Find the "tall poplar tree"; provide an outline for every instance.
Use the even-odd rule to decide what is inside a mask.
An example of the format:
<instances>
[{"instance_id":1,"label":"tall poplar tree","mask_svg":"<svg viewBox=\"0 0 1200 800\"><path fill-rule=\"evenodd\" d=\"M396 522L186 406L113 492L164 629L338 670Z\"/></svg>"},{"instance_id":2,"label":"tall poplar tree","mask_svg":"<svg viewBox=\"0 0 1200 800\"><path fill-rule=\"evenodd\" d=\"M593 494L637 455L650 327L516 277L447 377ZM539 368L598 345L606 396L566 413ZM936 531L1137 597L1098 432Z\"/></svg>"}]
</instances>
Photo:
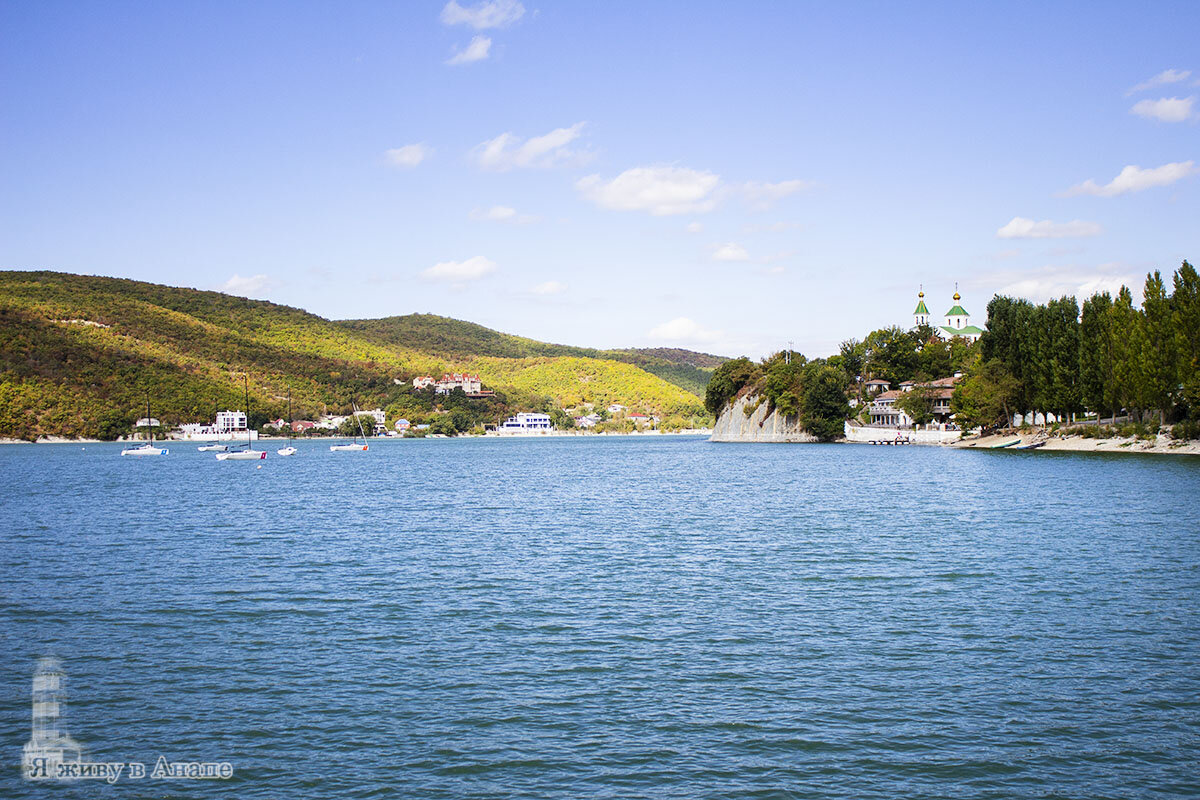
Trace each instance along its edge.
<instances>
[{"instance_id":1,"label":"tall poplar tree","mask_svg":"<svg viewBox=\"0 0 1200 800\"><path fill-rule=\"evenodd\" d=\"M1141 351L1144 337L1140 312L1132 306L1132 294L1127 286L1122 286L1111 308L1111 323L1114 345L1114 371L1113 387L1116 403L1132 414L1142 407L1142 366Z\"/></svg>"},{"instance_id":2,"label":"tall poplar tree","mask_svg":"<svg viewBox=\"0 0 1200 800\"><path fill-rule=\"evenodd\" d=\"M1160 272L1156 270L1147 275L1144 292L1143 314L1144 346L1142 353L1142 374L1144 401L1147 408L1158 408L1160 424L1165 424L1166 413L1172 404L1171 398L1177 385L1176 338L1173 326L1171 299L1166 293Z\"/></svg>"},{"instance_id":3,"label":"tall poplar tree","mask_svg":"<svg viewBox=\"0 0 1200 800\"><path fill-rule=\"evenodd\" d=\"M1115 414L1115 399L1113 391L1113 349L1111 317L1112 299L1108 292L1096 294L1084 302L1080 327L1079 355L1081 400L1085 407L1096 412L1099 419L1105 410Z\"/></svg>"},{"instance_id":4,"label":"tall poplar tree","mask_svg":"<svg viewBox=\"0 0 1200 800\"><path fill-rule=\"evenodd\" d=\"M1178 380L1183 389L1183 398L1188 405L1192 417L1200 416L1200 279L1195 268L1186 259L1174 276L1173 319L1176 337Z\"/></svg>"}]
</instances>

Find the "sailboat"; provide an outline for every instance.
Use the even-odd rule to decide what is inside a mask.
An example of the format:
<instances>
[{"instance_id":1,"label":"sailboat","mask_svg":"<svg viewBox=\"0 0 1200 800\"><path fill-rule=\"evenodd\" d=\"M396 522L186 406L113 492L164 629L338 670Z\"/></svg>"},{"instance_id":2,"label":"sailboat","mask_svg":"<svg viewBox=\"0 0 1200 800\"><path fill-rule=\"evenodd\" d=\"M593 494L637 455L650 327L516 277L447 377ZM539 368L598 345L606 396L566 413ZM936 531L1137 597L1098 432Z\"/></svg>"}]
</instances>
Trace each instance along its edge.
<instances>
[{"instance_id":1,"label":"sailboat","mask_svg":"<svg viewBox=\"0 0 1200 800\"><path fill-rule=\"evenodd\" d=\"M368 451L368 445L365 440L365 433L362 428L361 417L358 413L357 407L352 401L352 407L355 419L358 425L360 433L362 433L364 441L360 444L357 440L357 434L354 438L353 443L349 444L334 445L330 446L330 450L334 452L343 452L364 451Z\"/></svg>"},{"instance_id":2,"label":"sailboat","mask_svg":"<svg viewBox=\"0 0 1200 800\"><path fill-rule=\"evenodd\" d=\"M244 375L245 398L247 413L247 440L246 445L247 449L216 453L217 460L261 460L266 458L266 451L254 451L252 447L249 419L248 377Z\"/></svg>"},{"instance_id":3,"label":"sailboat","mask_svg":"<svg viewBox=\"0 0 1200 800\"><path fill-rule=\"evenodd\" d=\"M224 452L229 449L227 445L215 442L209 442L196 448L201 452ZM214 403L214 420L217 420L218 408L216 403Z\"/></svg>"},{"instance_id":4,"label":"sailboat","mask_svg":"<svg viewBox=\"0 0 1200 800\"><path fill-rule=\"evenodd\" d=\"M292 424L292 407L290 385L288 391L288 428L289 442L293 435ZM291 456L297 454L297 449L290 444L277 450L277 454L281 456Z\"/></svg>"},{"instance_id":5,"label":"sailboat","mask_svg":"<svg viewBox=\"0 0 1200 800\"><path fill-rule=\"evenodd\" d=\"M122 449L121 456L148 456L169 455L169 449L165 448L155 447L153 440L153 425L151 425L150 408L150 395L147 391L146 412L146 420L149 433L149 442L138 447Z\"/></svg>"}]
</instances>

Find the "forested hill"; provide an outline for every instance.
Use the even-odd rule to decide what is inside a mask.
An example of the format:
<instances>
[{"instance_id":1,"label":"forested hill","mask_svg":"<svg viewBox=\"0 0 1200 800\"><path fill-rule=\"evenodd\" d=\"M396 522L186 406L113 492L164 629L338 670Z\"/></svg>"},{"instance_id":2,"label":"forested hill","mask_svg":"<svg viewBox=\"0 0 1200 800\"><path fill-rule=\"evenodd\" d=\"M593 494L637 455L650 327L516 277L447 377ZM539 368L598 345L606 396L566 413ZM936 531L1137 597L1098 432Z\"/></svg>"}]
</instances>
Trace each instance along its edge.
<instances>
[{"instance_id":1,"label":"forested hill","mask_svg":"<svg viewBox=\"0 0 1200 800\"><path fill-rule=\"evenodd\" d=\"M687 350L670 348L605 350L547 343L499 332L474 323L429 314L412 314L379 319L347 320L338 323L381 345L409 346L449 360L470 361L478 357L511 358L568 357L612 360L635 365L701 397L713 369L725 361L723 357Z\"/></svg>"},{"instance_id":2,"label":"forested hill","mask_svg":"<svg viewBox=\"0 0 1200 800\"><path fill-rule=\"evenodd\" d=\"M296 308L221 294L119 279L50 272L0 271L0 436L30 438L37 435L96 436L129 425L151 391L155 416L170 424L211 419L215 407L242 408L242 375L249 375L252 408L260 415L286 415L286 396L290 387L297 419L346 410L353 398L362 406L413 408L409 380L415 375L469 369L503 396L481 415L528 409L617 402L653 413L685 416L705 413L699 398L710 364L722 359L687 351L603 351L546 344L439 317L415 316L379 320L331 321Z\"/></svg>"}]
</instances>

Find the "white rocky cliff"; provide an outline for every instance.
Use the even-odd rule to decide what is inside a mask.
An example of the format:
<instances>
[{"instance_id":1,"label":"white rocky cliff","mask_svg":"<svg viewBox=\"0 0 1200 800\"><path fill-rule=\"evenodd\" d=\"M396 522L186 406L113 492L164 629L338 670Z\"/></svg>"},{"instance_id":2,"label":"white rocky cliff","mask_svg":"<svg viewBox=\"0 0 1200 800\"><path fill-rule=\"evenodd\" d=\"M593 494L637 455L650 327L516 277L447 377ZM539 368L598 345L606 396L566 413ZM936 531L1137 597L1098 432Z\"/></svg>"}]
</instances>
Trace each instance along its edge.
<instances>
[{"instance_id":1,"label":"white rocky cliff","mask_svg":"<svg viewBox=\"0 0 1200 800\"><path fill-rule=\"evenodd\" d=\"M773 410L768 414L768 402L764 395L747 395L738 398L724 409L716 421L710 441L716 442L776 442L783 443L814 442L818 440L802 428L798 417L786 417Z\"/></svg>"}]
</instances>

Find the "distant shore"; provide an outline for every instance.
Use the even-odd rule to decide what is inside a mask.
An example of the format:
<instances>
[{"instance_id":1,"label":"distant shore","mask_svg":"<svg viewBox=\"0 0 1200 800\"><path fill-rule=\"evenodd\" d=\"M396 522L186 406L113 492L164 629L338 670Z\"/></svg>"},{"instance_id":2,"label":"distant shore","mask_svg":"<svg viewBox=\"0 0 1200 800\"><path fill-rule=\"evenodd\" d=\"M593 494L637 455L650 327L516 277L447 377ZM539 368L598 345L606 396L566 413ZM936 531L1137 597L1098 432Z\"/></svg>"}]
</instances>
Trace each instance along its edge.
<instances>
[{"instance_id":1,"label":"distant shore","mask_svg":"<svg viewBox=\"0 0 1200 800\"><path fill-rule=\"evenodd\" d=\"M386 436L369 437L367 441L393 441L405 439L434 438L450 438L469 439L473 438L510 439L621 436L650 436L711 435L712 429L686 429L677 431L665 431L653 430L622 432L596 432L577 430L566 430L543 433L501 434L490 432L481 436L464 434L454 437L432 434L421 437ZM40 438L33 443L28 440L0 437L0 445L11 444L117 444L144 443L145 439L121 439L109 441L96 439L49 436ZM268 436L257 437L256 442L273 442L292 441L296 442L337 440L349 438L341 435L304 437ZM187 440L167 437L155 441L160 443L186 445L193 444L203 444L204 440Z\"/></svg>"}]
</instances>

